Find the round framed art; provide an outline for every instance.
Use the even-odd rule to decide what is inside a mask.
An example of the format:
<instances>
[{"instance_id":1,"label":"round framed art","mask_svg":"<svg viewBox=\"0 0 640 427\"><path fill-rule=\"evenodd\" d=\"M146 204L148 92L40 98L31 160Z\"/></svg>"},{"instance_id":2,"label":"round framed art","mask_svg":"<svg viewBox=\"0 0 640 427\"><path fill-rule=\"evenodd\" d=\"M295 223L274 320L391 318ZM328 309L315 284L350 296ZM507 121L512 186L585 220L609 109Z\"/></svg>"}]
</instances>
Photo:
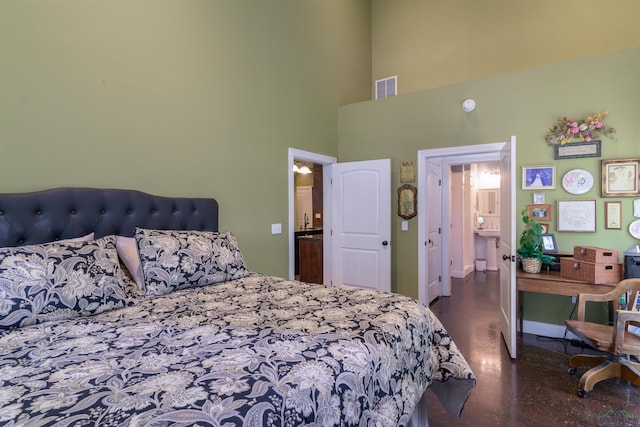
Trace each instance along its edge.
<instances>
[{"instance_id":1,"label":"round framed art","mask_svg":"<svg viewBox=\"0 0 640 427\"><path fill-rule=\"evenodd\" d=\"M634 238L639 239L640 239L640 220L634 220L629 226L629 232Z\"/></svg>"}]
</instances>

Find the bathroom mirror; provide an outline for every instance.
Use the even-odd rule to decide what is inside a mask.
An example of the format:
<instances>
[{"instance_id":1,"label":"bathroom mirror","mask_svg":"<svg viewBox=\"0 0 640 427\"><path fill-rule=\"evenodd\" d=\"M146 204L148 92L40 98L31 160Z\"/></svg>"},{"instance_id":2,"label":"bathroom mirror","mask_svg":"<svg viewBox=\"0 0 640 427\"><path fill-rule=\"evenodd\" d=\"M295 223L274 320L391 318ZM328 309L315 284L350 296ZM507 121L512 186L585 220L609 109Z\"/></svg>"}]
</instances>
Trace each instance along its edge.
<instances>
[{"instance_id":1,"label":"bathroom mirror","mask_svg":"<svg viewBox=\"0 0 640 427\"><path fill-rule=\"evenodd\" d=\"M477 207L479 215L484 216L497 216L499 213L499 189L479 189L477 192Z\"/></svg>"}]
</instances>

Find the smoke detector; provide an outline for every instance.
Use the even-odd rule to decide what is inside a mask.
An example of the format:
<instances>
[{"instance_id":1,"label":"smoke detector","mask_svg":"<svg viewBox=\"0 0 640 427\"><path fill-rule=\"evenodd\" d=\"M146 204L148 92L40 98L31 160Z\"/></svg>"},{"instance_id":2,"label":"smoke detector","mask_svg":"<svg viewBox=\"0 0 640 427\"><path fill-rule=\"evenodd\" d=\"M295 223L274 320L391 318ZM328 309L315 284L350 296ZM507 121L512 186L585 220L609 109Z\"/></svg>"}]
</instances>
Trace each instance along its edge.
<instances>
[{"instance_id":1,"label":"smoke detector","mask_svg":"<svg viewBox=\"0 0 640 427\"><path fill-rule=\"evenodd\" d=\"M472 99L466 99L462 104L462 109L466 112L470 112L474 110L476 106L476 104L474 100Z\"/></svg>"}]
</instances>

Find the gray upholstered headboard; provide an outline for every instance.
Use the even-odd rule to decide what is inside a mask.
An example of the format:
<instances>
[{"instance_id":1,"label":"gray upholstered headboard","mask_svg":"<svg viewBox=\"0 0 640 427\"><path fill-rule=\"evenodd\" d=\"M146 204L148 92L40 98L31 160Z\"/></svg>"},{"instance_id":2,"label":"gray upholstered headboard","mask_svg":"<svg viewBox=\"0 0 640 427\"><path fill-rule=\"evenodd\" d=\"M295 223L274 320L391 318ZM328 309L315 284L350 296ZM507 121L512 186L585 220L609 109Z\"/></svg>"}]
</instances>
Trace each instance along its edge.
<instances>
[{"instance_id":1,"label":"gray upholstered headboard","mask_svg":"<svg viewBox=\"0 0 640 427\"><path fill-rule=\"evenodd\" d=\"M126 236L133 236L137 227L157 229L218 231L218 204L215 199L201 198L177 198L157 196L133 190L85 188L57 188L37 192L0 194L0 247L16 246L41 243L82 236L94 232L96 238L112 234Z\"/></svg>"}]
</instances>

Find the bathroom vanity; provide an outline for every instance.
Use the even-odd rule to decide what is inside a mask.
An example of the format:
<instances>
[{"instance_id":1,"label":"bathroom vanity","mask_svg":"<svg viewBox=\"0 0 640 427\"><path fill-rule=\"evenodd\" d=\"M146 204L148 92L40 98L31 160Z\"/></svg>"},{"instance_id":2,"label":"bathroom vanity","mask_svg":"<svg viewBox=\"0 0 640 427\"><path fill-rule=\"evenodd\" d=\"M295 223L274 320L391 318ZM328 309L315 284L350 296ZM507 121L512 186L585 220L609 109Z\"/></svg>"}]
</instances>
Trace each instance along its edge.
<instances>
[{"instance_id":1,"label":"bathroom vanity","mask_svg":"<svg viewBox=\"0 0 640 427\"><path fill-rule=\"evenodd\" d=\"M299 280L305 282L323 284L323 234L315 234L313 235L306 235L298 237L299 253Z\"/></svg>"},{"instance_id":2,"label":"bathroom vanity","mask_svg":"<svg viewBox=\"0 0 640 427\"><path fill-rule=\"evenodd\" d=\"M476 259L486 259L486 269L492 271L498 270L497 256L500 233L500 203L499 196L501 191L497 188L477 189L477 200L478 218L481 219L474 230L476 242Z\"/></svg>"},{"instance_id":3,"label":"bathroom vanity","mask_svg":"<svg viewBox=\"0 0 640 427\"><path fill-rule=\"evenodd\" d=\"M309 228L300 230L294 232L295 240L294 244L295 262L295 274L297 277L300 273L300 246L301 238L303 239L310 236L319 236L321 239L323 232L323 227L313 227Z\"/></svg>"}]
</instances>

